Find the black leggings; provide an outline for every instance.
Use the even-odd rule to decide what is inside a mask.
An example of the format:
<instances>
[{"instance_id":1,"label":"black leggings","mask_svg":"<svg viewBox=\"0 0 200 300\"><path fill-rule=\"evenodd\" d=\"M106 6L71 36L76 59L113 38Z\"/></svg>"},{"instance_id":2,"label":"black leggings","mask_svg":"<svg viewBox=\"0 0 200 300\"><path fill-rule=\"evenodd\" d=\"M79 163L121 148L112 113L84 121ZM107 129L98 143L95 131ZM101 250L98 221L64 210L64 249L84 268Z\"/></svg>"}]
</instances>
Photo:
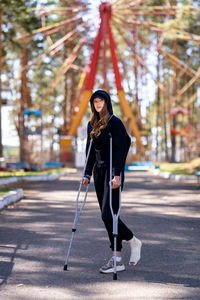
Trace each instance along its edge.
<instances>
[{"instance_id":1,"label":"black leggings","mask_svg":"<svg viewBox=\"0 0 200 300\"><path fill-rule=\"evenodd\" d=\"M109 167L105 166L101 166L99 167L95 164L94 171L94 184L101 212L102 219L105 225L109 238L111 244L110 247L113 251L114 249L113 226L113 222L112 215L110 210L109 197ZM133 234L129 228L122 222L120 218L118 220L118 226L117 247L117 251L121 251L122 247L122 240L126 240L126 241L130 240L133 236ZM117 213L119 205L119 188L117 189L113 189L112 192L112 197L113 209L114 213Z\"/></svg>"}]
</instances>

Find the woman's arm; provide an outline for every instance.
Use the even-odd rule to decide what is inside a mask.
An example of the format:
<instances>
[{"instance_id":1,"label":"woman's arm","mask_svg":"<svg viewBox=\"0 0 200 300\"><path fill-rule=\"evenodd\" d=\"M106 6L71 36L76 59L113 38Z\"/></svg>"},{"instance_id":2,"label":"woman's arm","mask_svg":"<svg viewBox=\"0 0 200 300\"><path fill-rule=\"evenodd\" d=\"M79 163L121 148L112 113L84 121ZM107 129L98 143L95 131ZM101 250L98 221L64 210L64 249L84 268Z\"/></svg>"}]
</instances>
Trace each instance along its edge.
<instances>
[{"instance_id":1,"label":"woman's arm","mask_svg":"<svg viewBox=\"0 0 200 300\"><path fill-rule=\"evenodd\" d=\"M114 178L112 180L112 189L114 189L119 188L121 183L120 182L120 176L114 176Z\"/></svg>"},{"instance_id":2,"label":"woman's arm","mask_svg":"<svg viewBox=\"0 0 200 300\"><path fill-rule=\"evenodd\" d=\"M113 164L114 176L120 176L120 173L124 171L124 167L128 151L130 144L130 139L122 122L119 118L115 117L113 117L109 125L111 136L112 134L113 146Z\"/></svg>"}]
</instances>

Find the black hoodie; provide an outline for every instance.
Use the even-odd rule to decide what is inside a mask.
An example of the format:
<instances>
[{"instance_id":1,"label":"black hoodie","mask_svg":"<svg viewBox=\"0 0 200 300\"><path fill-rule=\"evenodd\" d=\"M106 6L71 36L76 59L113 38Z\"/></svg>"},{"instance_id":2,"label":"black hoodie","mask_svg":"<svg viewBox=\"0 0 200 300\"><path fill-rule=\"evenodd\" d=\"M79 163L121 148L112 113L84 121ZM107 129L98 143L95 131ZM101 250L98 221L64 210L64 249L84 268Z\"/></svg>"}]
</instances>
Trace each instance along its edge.
<instances>
[{"instance_id":1,"label":"black hoodie","mask_svg":"<svg viewBox=\"0 0 200 300\"><path fill-rule=\"evenodd\" d=\"M105 165L109 167L110 145L110 134L112 135L113 145L113 175L119 176L121 172L123 177L125 161L127 156L128 150L130 146L130 138L127 133L125 128L121 120L114 115L113 116L113 111L110 96L106 91L102 90L98 90L93 93L90 99L91 106L95 98L99 98L105 100L110 117L108 124L106 128L102 130L100 136L94 138L92 145L91 150L86 168L85 175L92 175L92 172L95 162L98 166ZM89 121L88 123L87 134L86 155L88 150L90 142L90 133L93 129Z\"/></svg>"},{"instance_id":2,"label":"black hoodie","mask_svg":"<svg viewBox=\"0 0 200 300\"><path fill-rule=\"evenodd\" d=\"M113 111L111 101L110 96L106 91L102 90L99 90L95 91L92 95L90 99L90 103L92 107L92 104L95 98L99 98L105 100L106 104L107 104L107 108L110 115L113 115Z\"/></svg>"}]
</instances>

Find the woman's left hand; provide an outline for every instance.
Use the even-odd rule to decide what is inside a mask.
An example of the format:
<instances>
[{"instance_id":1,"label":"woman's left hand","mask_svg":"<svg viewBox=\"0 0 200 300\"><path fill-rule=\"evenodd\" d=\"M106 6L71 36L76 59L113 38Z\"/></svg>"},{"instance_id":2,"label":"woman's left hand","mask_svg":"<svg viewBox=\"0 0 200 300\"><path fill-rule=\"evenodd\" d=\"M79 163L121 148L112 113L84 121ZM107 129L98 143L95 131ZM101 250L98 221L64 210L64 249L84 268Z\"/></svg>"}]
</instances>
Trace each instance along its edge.
<instances>
[{"instance_id":1,"label":"woman's left hand","mask_svg":"<svg viewBox=\"0 0 200 300\"><path fill-rule=\"evenodd\" d=\"M112 189L116 189L120 187L120 176L114 176L114 178L112 180Z\"/></svg>"}]
</instances>

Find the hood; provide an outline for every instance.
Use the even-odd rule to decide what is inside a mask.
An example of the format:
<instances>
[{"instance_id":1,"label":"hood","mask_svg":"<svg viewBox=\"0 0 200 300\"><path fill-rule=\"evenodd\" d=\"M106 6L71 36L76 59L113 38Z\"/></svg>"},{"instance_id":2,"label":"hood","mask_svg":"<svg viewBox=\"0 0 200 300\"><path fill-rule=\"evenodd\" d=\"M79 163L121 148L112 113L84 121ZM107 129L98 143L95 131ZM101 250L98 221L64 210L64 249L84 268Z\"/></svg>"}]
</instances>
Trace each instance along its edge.
<instances>
[{"instance_id":1,"label":"hood","mask_svg":"<svg viewBox=\"0 0 200 300\"><path fill-rule=\"evenodd\" d=\"M112 105L111 103L111 99L109 95L106 91L102 90L99 90L95 91L92 95L90 99L90 104L92 105L93 102L95 98L99 98L105 100L106 104L107 104L107 108L110 115L114 114L113 113Z\"/></svg>"}]
</instances>

